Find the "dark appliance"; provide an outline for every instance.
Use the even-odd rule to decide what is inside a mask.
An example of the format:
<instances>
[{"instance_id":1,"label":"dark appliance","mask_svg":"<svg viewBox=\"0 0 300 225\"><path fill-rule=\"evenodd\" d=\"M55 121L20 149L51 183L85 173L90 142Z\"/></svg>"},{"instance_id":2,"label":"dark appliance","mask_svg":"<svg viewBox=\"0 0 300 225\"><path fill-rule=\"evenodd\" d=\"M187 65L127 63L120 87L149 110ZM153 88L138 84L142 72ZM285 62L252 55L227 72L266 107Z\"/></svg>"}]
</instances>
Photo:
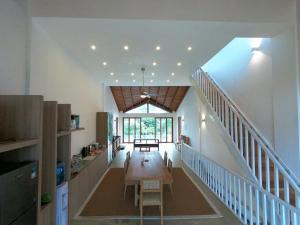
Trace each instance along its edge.
<instances>
[{"instance_id":1,"label":"dark appliance","mask_svg":"<svg viewBox=\"0 0 300 225\"><path fill-rule=\"evenodd\" d=\"M36 162L14 163L5 163L1 162L0 165L0 225L37 225L37 200L38 178L38 166Z\"/></svg>"},{"instance_id":2,"label":"dark appliance","mask_svg":"<svg viewBox=\"0 0 300 225\"><path fill-rule=\"evenodd\" d=\"M81 151L81 155L83 159L84 158L90 155L90 148L88 147L83 147Z\"/></svg>"},{"instance_id":3,"label":"dark appliance","mask_svg":"<svg viewBox=\"0 0 300 225\"><path fill-rule=\"evenodd\" d=\"M56 175L56 184L57 186L63 183L64 183L65 179L65 163L63 162L57 162Z\"/></svg>"}]
</instances>

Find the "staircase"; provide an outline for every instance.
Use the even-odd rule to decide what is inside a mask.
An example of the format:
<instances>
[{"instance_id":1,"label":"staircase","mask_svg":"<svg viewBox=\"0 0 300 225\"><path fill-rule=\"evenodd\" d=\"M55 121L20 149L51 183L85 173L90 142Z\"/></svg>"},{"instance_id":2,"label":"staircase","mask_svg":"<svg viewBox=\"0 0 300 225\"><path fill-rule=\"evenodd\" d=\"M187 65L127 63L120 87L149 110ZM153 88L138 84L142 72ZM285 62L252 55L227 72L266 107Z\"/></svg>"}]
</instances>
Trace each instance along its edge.
<instances>
[{"instance_id":1,"label":"staircase","mask_svg":"<svg viewBox=\"0 0 300 225\"><path fill-rule=\"evenodd\" d=\"M237 150L256 180L257 184L268 193L269 193L280 199L290 205L300 209L300 186L296 177L280 159L255 128L246 118L230 98L226 96L222 90L213 80L210 76L200 69L198 69L192 76L195 85L202 93L225 131Z\"/></svg>"}]
</instances>

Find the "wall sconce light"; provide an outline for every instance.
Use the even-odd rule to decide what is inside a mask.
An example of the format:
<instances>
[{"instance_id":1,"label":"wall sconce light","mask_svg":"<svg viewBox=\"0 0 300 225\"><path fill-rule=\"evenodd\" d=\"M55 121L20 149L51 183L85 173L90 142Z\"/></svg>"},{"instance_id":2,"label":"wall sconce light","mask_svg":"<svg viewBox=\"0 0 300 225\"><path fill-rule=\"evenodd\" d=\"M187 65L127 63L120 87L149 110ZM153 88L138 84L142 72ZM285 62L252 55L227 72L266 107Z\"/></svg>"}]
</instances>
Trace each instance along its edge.
<instances>
[{"instance_id":1,"label":"wall sconce light","mask_svg":"<svg viewBox=\"0 0 300 225\"><path fill-rule=\"evenodd\" d=\"M257 48L257 49L261 46L263 39L264 38L251 38L251 47L253 48Z\"/></svg>"},{"instance_id":2,"label":"wall sconce light","mask_svg":"<svg viewBox=\"0 0 300 225\"><path fill-rule=\"evenodd\" d=\"M206 121L206 117L205 114L202 114L201 118L201 122L205 122Z\"/></svg>"},{"instance_id":3,"label":"wall sconce light","mask_svg":"<svg viewBox=\"0 0 300 225\"><path fill-rule=\"evenodd\" d=\"M263 52L258 48L253 48L251 49L252 57L251 62L253 63L257 63L261 60L263 56Z\"/></svg>"}]
</instances>

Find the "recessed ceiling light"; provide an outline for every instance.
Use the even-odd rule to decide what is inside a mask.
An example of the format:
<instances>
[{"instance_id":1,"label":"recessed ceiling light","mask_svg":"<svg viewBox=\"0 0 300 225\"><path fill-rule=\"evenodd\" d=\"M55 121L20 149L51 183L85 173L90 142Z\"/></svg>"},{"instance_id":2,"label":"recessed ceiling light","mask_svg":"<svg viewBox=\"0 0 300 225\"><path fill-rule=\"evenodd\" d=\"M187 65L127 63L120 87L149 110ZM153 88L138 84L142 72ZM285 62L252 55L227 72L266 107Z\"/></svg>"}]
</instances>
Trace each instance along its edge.
<instances>
[{"instance_id":1,"label":"recessed ceiling light","mask_svg":"<svg viewBox=\"0 0 300 225\"><path fill-rule=\"evenodd\" d=\"M97 47L95 46L97 45L91 45L90 48L94 51L95 51Z\"/></svg>"},{"instance_id":2,"label":"recessed ceiling light","mask_svg":"<svg viewBox=\"0 0 300 225\"><path fill-rule=\"evenodd\" d=\"M112 76L114 76L114 73L112 72L109 74Z\"/></svg>"},{"instance_id":3,"label":"recessed ceiling light","mask_svg":"<svg viewBox=\"0 0 300 225\"><path fill-rule=\"evenodd\" d=\"M152 65L155 66L157 65L157 62L153 62Z\"/></svg>"},{"instance_id":4,"label":"recessed ceiling light","mask_svg":"<svg viewBox=\"0 0 300 225\"><path fill-rule=\"evenodd\" d=\"M105 66L107 65L107 62L104 62L102 63L104 67Z\"/></svg>"},{"instance_id":5,"label":"recessed ceiling light","mask_svg":"<svg viewBox=\"0 0 300 225\"><path fill-rule=\"evenodd\" d=\"M154 76L155 76L155 73L153 71L151 75Z\"/></svg>"},{"instance_id":6,"label":"recessed ceiling light","mask_svg":"<svg viewBox=\"0 0 300 225\"><path fill-rule=\"evenodd\" d=\"M160 46L156 46L155 50L156 49L158 51L162 48Z\"/></svg>"},{"instance_id":7,"label":"recessed ceiling light","mask_svg":"<svg viewBox=\"0 0 300 225\"><path fill-rule=\"evenodd\" d=\"M166 80L167 83L171 82L169 81L171 80Z\"/></svg>"},{"instance_id":8,"label":"recessed ceiling light","mask_svg":"<svg viewBox=\"0 0 300 225\"><path fill-rule=\"evenodd\" d=\"M181 66L183 64L181 62L177 62L177 66Z\"/></svg>"},{"instance_id":9,"label":"recessed ceiling light","mask_svg":"<svg viewBox=\"0 0 300 225\"><path fill-rule=\"evenodd\" d=\"M192 50L192 47L190 46L188 46L187 50L190 51Z\"/></svg>"},{"instance_id":10,"label":"recessed ceiling light","mask_svg":"<svg viewBox=\"0 0 300 225\"><path fill-rule=\"evenodd\" d=\"M170 74L173 76L175 76L175 73L173 72Z\"/></svg>"},{"instance_id":11,"label":"recessed ceiling light","mask_svg":"<svg viewBox=\"0 0 300 225\"><path fill-rule=\"evenodd\" d=\"M151 83L153 83L153 80L150 80Z\"/></svg>"},{"instance_id":12,"label":"recessed ceiling light","mask_svg":"<svg viewBox=\"0 0 300 225\"><path fill-rule=\"evenodd\" d=\"M129 50L129 46L127 45L126 44L123 48L125 49L123 50Z\"/></svg>"},{"instance_id":13,"label":"recessed ceiling light","mask_svg":"<svg viewBox=\"0 0 300 225\"><path fill-rule=\"evenodd\" d=\"M120 81L118 79L114 81L117 83Z\"/></svg>"},{"instance_id":14,"label":"recessed ceiling light","mask_svg":"<svg viewBox=\"0 0 300 225\"><path fill-rule=\"evenodd\" d=\"M137 80L133 80L133 83L137 82L135 81Z\"/></svg>"},{"instance_id":15,"label":"recessed ceiling light","mask_svg":"<svg viewBox=\"0 0 300 225\"><path fill-rule=\"evenodd\" d=\"M132 76L134 76L136 74L132 72L131 75Z\"/></svg>"}]
</instances>

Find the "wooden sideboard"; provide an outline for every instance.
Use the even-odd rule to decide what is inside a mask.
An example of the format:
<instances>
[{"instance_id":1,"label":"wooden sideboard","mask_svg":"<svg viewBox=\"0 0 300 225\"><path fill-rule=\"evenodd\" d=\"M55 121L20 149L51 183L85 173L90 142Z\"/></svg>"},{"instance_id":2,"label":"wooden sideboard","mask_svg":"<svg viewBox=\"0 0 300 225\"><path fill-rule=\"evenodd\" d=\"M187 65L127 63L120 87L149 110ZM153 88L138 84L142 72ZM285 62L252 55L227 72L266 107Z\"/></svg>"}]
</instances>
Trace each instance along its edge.
<instances>
[{"instance_id":1,"label":"wooden sideboard","mask_svg":"<svg viewBox=\"0 0 300 225\"><path fill-rule=\"evenodd\" d=\"M107 149L85 164L88 164L77 174L71 177L69 190L70 198L69 207L70 218L73 218L77 214L79 210L87 199L94 188L104 174L108 168L108 153Z\"/></svg>"}]
</instances>

